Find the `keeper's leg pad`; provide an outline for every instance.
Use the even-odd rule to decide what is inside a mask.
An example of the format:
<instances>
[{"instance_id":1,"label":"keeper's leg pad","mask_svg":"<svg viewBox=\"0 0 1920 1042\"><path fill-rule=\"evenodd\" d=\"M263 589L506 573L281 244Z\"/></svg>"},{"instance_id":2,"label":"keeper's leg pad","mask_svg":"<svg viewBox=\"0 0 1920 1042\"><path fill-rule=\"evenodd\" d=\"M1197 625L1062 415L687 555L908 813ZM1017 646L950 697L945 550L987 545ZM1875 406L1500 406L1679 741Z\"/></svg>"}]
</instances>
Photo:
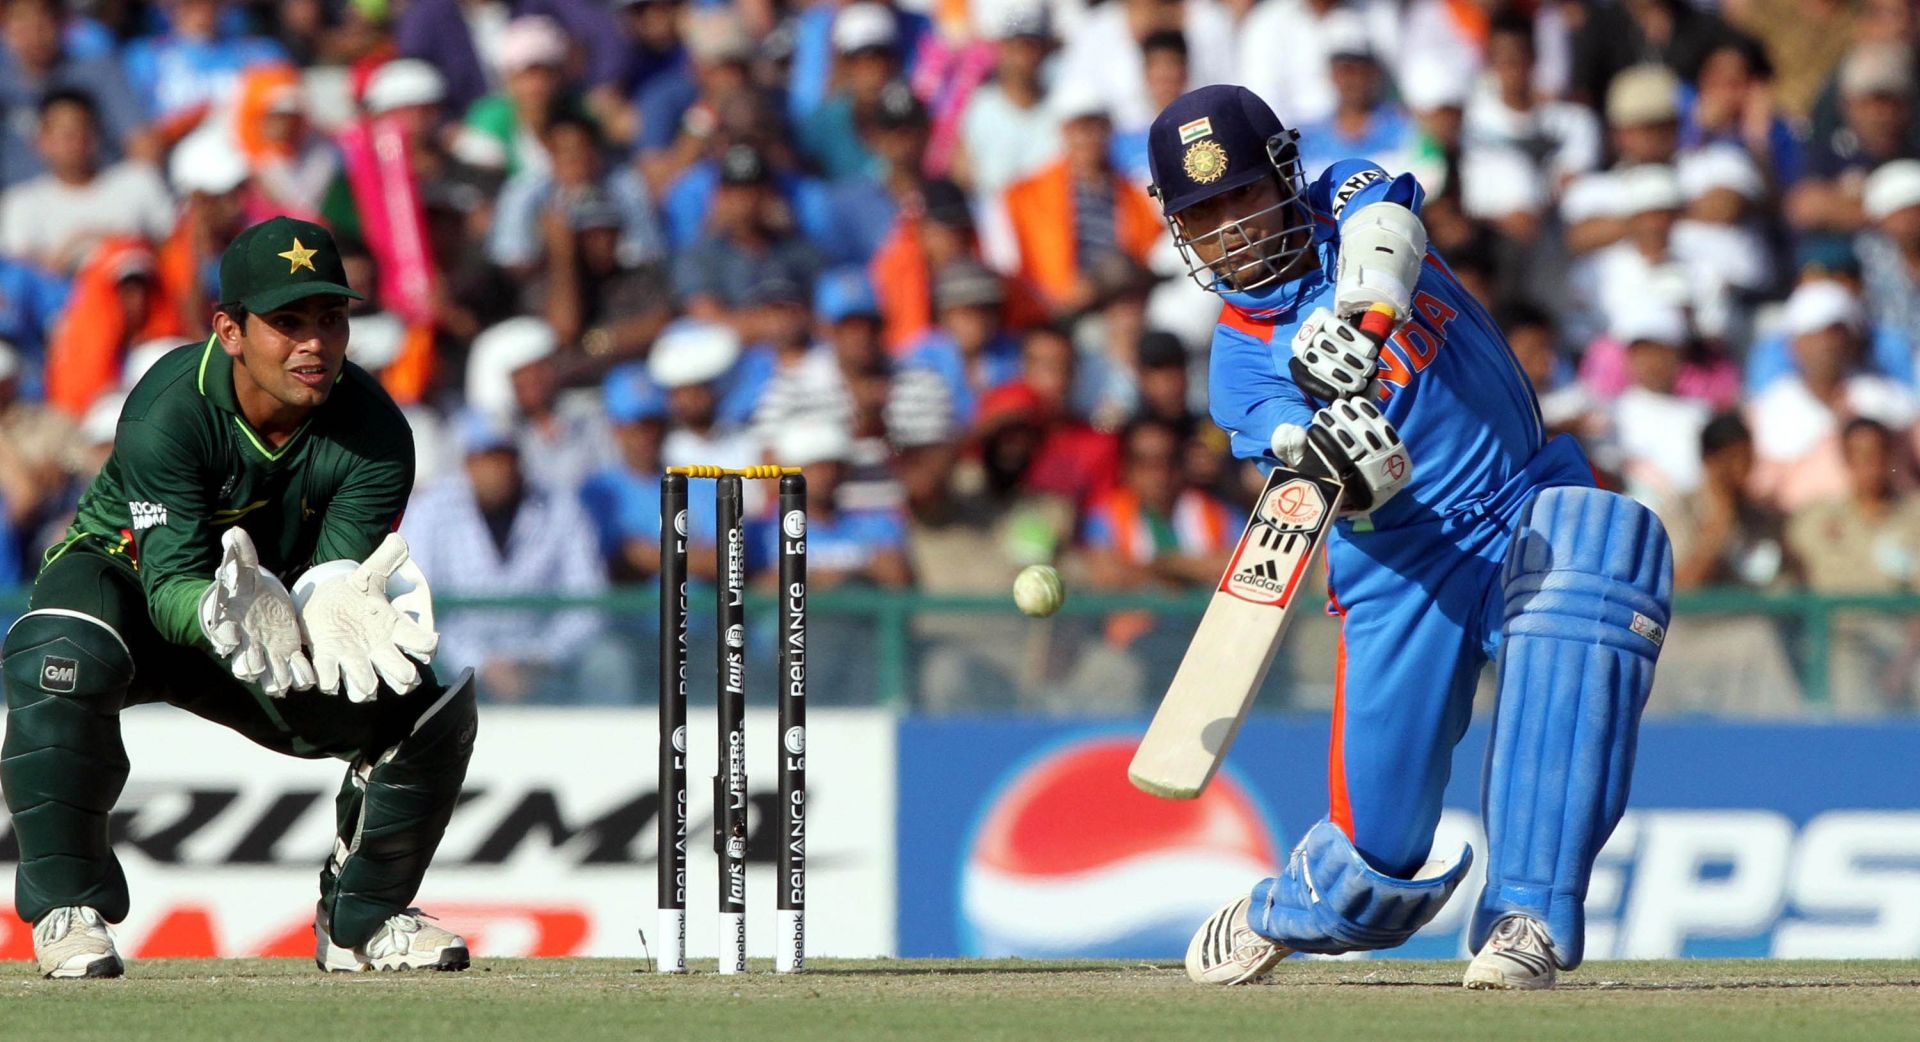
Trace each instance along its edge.
<instances>
[{"instance_id":1,"label":"keeper's leg pad","mask_svg":"<svg viewBox=\"0 0 1920 1042\"><path fill-rule=\"evenodd\" d=\"M1299 951L1328 954L1393 948L1405 942L1438 913L1465 876L1472 862L1472 849L1463 846L1457 858L1411 880L1386 876L1371 867L1340 828L1322 819L1296 845L1282 874L1255 885L1248 920L1258 934Z\"/></svg>"},{"instance_id":2,"label":"keeper's leg pad","mask_svg":"<svg viewBox=\"0 0 1920 1042\"><path fill-rule=\"evenodd\" d=\"M13 903L22 919L33 924L57 907L85 904L113 923L125 918L129 901L126 881L110 843L109 817L130 772L117 718L134 674L134 663L122 636L102 620L69 609L30 611L11 626L4 641L4 671L8 711L4 743L0 743L0 778L19 850Z\"/></svg>"},{"instance_id":3,"label":"keeper's leg pad","mask_svg":"<svg viewBox=\"0 0 1920 1042\"><path fill-rule=\"evenodd\" d=\"M1499 656L1499 696L1482 796L1489 844L1487 883L1474 914L1470 942L1477 953L1500 917L1517 911L1545 922L1559 966L1574 969L1583 957L1585 899L1594 859L1618 822L1626 804L1640 717L1653 682L1654 667L1670 618L1672 552L1662 524L1648 509L1622 496L1592 488L1552 488L1540 493L1521 516L1504 569L1504 635Z\"/></svg>"},{"instance_id":4,"label":"keeper's leg pad","mask_svg":"<svg viewBox=\"0 0 1920 1042\"><path fill-rule=\"evenodd\" d=\"M438 695L421 701L425 707L410 733L389 750L357 759L349 769L337 801L338 831L334 854L322 869L319 913L334 943L353 948L367 941L387 919L411 906L457 804L476 735L477 717L473 671L468 670Z\"/></svg>"}]
</instances>

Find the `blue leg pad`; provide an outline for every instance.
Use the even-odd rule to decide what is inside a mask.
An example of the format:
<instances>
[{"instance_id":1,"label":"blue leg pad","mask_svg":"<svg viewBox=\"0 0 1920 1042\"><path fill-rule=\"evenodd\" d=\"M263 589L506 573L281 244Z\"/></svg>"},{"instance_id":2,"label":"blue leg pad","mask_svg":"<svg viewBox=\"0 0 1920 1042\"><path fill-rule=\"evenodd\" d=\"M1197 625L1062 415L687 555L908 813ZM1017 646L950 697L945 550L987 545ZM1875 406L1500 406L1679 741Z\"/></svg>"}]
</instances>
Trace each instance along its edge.
<instances>
[{"instance_id":1,"label":"blue leg pad","mask_svg":"<svg viewBox=\"0 0 1920 1042\"><path fill-rule=\"evenodd\" d=\"M1473 851L1465 846L1454 861L1430 877L1406 880L1384 875L1372 868L1340 829L1324 819L1311 828L1294 849L1282 874L1255 886L1248 918L1257 933L1298 951L1327 954L1392 948L1404 943L1439 912L1470 868Z\"/></svg>"},{"instance_id":2,"label":"blue leg pad","mask_svg":"<svg viewBox=\"0 0 1920 1042\"><path fill-rule=\"evenodd\" d=\"M1591 488L1556 488L1542 491L1523 513L1504 567L1504 635L1500 651L1498 704L1483 793L1489 847L1487 881L1472 923L1470 946L1478 952L1498 918L1514 912L1529 914L1545 923L1560 967L1572 969L1583 959L1584 903L1595 858L1619 820L1626 804L1639 724L1669 619L1672 577L1671 551L1665 531L1654 514L1628 498Z\"/></svg>"}]
</instances>

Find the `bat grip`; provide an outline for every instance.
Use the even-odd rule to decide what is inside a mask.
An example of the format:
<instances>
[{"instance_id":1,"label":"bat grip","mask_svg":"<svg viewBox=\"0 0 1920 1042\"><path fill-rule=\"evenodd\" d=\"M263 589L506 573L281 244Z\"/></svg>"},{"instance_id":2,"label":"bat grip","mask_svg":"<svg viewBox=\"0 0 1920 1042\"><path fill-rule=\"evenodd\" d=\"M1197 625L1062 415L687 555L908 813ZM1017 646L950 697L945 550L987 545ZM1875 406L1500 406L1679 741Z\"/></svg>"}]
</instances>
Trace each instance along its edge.
<instances>
[{"instance_id":1,"label":"bat grip","mask_svg":"<svg viewBox=\"0 0 1920 1042\"><path fill-rule=\"evenodd\" d=\"M1396 312L1390 304L1380 303L1371 306L1359 317L1358 330L1376 345L1383 343L1392 332L1396 323Z\"/></svg>"}]
</instances>

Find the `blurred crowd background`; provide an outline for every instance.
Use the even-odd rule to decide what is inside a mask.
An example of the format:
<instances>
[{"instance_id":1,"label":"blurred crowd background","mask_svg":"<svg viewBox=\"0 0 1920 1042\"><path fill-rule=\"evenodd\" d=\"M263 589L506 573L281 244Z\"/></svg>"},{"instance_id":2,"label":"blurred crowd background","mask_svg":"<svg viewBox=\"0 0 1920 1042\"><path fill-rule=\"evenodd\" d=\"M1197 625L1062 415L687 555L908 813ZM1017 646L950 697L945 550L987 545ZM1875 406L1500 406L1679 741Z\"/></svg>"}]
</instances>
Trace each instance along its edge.
<instances>
[{"instance_id":1,"label":"blurred crowd background","mask_svg":"<svg viewBox=\"0 0 1920 1042\"><path fill-rule=\"evenodd\" d=\"M1004 596L1021 565L1058 563L1076 594L1203 591L1217 579L1259 480L1205 417L1207 347L1219 302L1187 280L1146 189L1145 130L1160 106L1206 82L1247 83L1302 133L1307 176L1348 155L1419 175L1432 243L1504 326L1554 429L1581 437L1606 482L1654 506L1675 538L1680 589L1854 595L1908 594L1920 580L1920 501L1914 491L1920 314L1920 22L1908 0L933 0L259 0L0 0L0 588L25 584L110 447L123 393L160 353L206 337L220 250L246 224L282 212L329 224L367 304L354 316L350 357L377 375L414 420L421 484L403 529L441 596L590 596L651 579L658 563L657 475L667 464L804 464L812 482L812 588ZM1172 670L1193 618L1140 608L1033 623L957 610L914 613L911 695L928 705L1138 709ZM1655 708L1795 713L1813 653L1832 709L1865 713L1916 705L1917 629L1882 601L1805 626L1734 603L1676 620ZM650 692L649 617L553 607L449 615L444 657L482 670L489 698L619 703ZM867 698L877 619L852 608L815 626L816 683L822 700ZM1335 621L1303 623L1280 670L1289 699L1309 705L1330 690ZM695 577L712 576L712 497L694 490ZM755 581L770 584L771 538L756 538Z\"/></svg>"}]
</instances>

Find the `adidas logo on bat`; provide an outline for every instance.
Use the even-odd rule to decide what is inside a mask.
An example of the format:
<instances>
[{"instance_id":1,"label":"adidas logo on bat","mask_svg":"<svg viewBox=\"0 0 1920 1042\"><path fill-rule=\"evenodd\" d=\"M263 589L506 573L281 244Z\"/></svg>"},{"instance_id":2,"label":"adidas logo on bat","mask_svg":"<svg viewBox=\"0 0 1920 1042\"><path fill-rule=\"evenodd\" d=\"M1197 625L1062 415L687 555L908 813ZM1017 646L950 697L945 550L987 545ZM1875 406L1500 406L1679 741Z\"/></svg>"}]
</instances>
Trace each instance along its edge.
<instances>
[{"instance_id":1,"label":"adidas logo on bat","mask_svg":"<svg viewBox=\"0 0 1920 1042\"><path fill-rule=\"evenodd\" d=\"M1277 595L1285 592L1277 562L1270 560L1251 565L1234 574L1233 582L1269 592Z\"/></svg>"}]
</instances>

